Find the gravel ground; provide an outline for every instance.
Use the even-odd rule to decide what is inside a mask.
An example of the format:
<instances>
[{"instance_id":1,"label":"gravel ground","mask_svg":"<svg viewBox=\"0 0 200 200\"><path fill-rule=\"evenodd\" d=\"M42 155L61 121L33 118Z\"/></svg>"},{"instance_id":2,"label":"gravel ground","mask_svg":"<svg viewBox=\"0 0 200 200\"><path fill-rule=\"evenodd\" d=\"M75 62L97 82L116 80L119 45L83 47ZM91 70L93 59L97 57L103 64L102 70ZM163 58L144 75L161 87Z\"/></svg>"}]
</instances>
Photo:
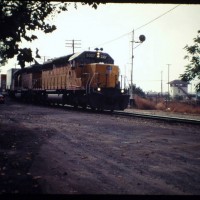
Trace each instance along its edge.
<instances>
[{"instance_id":1,"label":"gravel ground","mask_svg":"<svg viewBox=\"0 0 200 200\"><path fill-rule=\"evenodd\" d=\"M6 104L0 104L0 194L8 193L31 194L106 194L173 195L177 195L200 194L200 135L199 130L200 126L195 126L175 124L172 125L165 123L142 119L131 119L120 117L74 111L64 108L54 108L23 104L7 100Z\"/></svg>"}]
</instances>

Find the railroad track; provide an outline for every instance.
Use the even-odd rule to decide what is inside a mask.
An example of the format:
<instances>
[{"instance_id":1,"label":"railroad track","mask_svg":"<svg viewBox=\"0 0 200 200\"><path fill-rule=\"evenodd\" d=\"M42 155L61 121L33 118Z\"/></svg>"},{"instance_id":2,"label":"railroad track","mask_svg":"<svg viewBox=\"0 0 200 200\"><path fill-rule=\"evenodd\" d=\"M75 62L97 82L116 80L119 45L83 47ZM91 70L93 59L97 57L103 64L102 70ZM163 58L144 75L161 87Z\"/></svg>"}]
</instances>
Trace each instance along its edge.
<instances>
[{"instance_id":1,"label":"railroad track","mask_svg":"<svg viewBox=\"0 0 200 200\"><path fill-rule=\"evenodd\" d=\"M148 119L164 121L171 123L178 123L191 124L200 125L200 120L196 119L183 118L179 117L166 116L156 115L146 114L140 113L136 113L132 112L134 113L119 111L115 111L111 114L113 115L129 117L134 117Z\"/></svg>"},{"instance_id":2,"label":"railroad track","mask_svg":"<svg viewBox=\"0 0 200 200\"><path fill-rule=\"evenodd\" d=\"M112 115L128 117L136 118L151 119L151 120L164 121L170 123L181 123L195 125L200 125L200 120L196 119L183 118L179 117L171 116L167 116L152 114L141 113L120 111L112 111L114 112L106 111L93 111L92 109L88 108L88 109L76 108L75 110L81 112L96 113L101 114ZM64 107L70 110L74 110L74 108L73 106L66 106ZM61 107L59 106L58 106L56 107Z\"/></svg>"},{"instance_id":3,"label":"railroad track","mask_svg":"<svg viewBox=\"0 0 200 200\"><path fill-rule=\"evenodd\" d=\"M162 121L170 123L179 123L195 125L200 125L200 120L198 119L194 119L184 118L172 116L166 116L162 115L138 113L137 111L137 113L133 111L134 112L117 111L109 112L111 111L94 111L90 109L83 110L81 109L77 109L82 112L96 113L109 115L122 116L127 117L148 119L153 120Z\"/></svg>"},{"instance_id":4,"label":"railroad track","mask_svg":"<svg viewBox=\"0 0 200 200\"><path fill-rule=\"evenodd\" d=\"M139 113L137 111L137 113L133 111L134 112L116 111L111 112L109 111L102 111L100 112L89 109L84 110L80 108L77 108L76 111L83 112L96 113L110 115L122 116L126 117L139 118L155 120L164 121L170 123L181 123L195 125L200 125L200 120L196 119L183 118L179 117L166 116L153 114ZM64 106L66 109L70 110L74 110L74 107L72 106ZM58 105L54 105L49 107L63 108L63 106Z\"/></svg>"}]
</instances>

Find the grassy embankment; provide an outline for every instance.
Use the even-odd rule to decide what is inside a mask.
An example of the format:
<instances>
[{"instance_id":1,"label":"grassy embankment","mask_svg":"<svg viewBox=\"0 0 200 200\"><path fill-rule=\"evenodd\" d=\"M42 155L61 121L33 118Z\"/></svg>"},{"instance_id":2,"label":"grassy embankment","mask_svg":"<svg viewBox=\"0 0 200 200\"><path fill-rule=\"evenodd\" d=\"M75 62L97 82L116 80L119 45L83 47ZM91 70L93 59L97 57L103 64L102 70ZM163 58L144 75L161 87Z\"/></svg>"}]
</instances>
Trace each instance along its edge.
<instances>
[{"instance_id":1,"label":"grassy embankment","mask_svg":"<svg viewBox=\"0 0 200 200\"><path fill-rule=\"evenodd\" d=\"M170 112L185 113L196 114L200 114L200 106L190 104L181 102L169 101L171 102L165 102L161 100L160 101L158 100L157 102L152 100L142 98L138 96L135 97L135 102L136 108L144 110L160 110Z\"/></svg>"}]
</instances>

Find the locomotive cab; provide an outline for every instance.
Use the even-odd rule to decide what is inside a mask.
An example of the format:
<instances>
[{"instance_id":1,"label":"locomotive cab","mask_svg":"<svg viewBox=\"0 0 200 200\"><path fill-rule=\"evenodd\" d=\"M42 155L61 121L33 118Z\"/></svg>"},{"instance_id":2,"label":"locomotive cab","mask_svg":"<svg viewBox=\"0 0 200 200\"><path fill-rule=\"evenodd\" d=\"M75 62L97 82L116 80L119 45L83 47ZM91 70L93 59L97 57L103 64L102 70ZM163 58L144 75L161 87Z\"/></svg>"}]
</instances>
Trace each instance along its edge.
<instances>
[{"instance_id":1,"label":"locomotive cab","mask_svg":"<svg viewBox=\"0 0 200 200\"><path fill-rule=\"evenodd\" d=\"M92 63L94 64L89 64L85 65L84 71L83 74L83 79L84 83L90 82L89 83L89 87L93 89L98 88L115 88L118 83L119 71L119 67L113 64L108 64ZM88 76L85 76L86 75ZM91 80L88 80L89 79Z\"/></svg>"},{"instance_id":2,"label":"locomotive cab","mask_svg":"<svg viewBox=\"0 0 200 200\"><path fill-rule=\"evenodd\" d=\"M123 110L127 107L127 103L129 100L129 95L127 94L122 94L121 90L119 86L119 67L116 65L112 64L92 63L93 64L89 64L85 65L83 72L83 76L82 80L84 85L85 85L87 95L89 99L89 103L90 107L99 109L100 110Z\"/></svg>"}]
</instances>

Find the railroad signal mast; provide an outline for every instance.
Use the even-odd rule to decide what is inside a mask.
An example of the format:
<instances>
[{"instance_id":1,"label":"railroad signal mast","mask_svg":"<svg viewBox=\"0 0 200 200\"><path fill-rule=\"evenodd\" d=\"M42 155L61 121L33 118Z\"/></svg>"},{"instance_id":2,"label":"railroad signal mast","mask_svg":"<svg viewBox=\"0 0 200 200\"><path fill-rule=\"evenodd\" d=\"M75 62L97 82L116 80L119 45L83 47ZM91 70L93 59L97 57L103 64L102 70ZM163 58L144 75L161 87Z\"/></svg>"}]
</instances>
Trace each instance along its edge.
<instances>
[{"instance_id":1,"label":"railroad signal mast","mask_svg":"<svg viewBox=\"0 0 200 200\"><path fill-rule=\"evenodd\" d=\"M77 45L81 45L81 43L76 43L82 41L80 40L76 40L72 39L74 40L66 40L66 47L71 47L73 51L73 55L74 53L75 48L82 48L79 46L75 46Z\"/></svg>"},{"instance_id":2,"label":"railroad signal mast","mask_svg":"<svg viewBox=\"0 0 200 200\"><path fill-rule=\"evenodd\" d=\"M147 38L143 35L140 35L139 37L139 41L135 41L134 38L134 30L133 28L132 35L132 40L130 41L132 44L131 48L132 52L131 59L131 85L129 89L130 99L130 105L134 104L133 103L133 64L134 54L133 56L134 43L143 43L146 39Z\"/></svg>"}]
</instances>

